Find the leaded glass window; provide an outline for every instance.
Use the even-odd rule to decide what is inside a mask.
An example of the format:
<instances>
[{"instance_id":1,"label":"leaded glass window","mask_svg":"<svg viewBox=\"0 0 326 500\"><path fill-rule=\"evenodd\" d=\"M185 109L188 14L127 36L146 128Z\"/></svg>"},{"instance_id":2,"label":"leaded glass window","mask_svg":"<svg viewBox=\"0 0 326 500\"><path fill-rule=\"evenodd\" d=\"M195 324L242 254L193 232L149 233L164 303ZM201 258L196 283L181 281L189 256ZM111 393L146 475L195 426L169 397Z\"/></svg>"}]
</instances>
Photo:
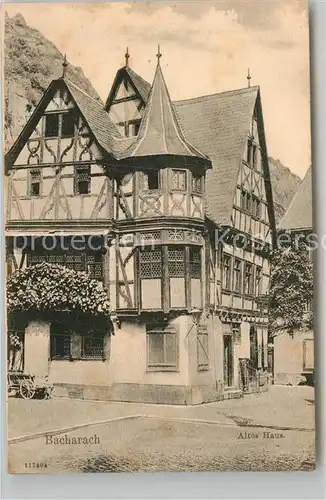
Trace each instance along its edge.
<instances>
[{"instance_id":1,"label":"leaded glass window","mask_svg":"<svg viewBox=\"0 0 326 500\"><path fill-rule=\"evenodd\" d=\"M186 185L186 171L184 170L179 170L173 169L172 172L172 189L177 190L185 191L187 186Z\"/></svg>"},{"instance_id":2,"label":"leaded glass window","mask_svg":"<svg viewBox=\"0 0 326 500\"><path fill-rule=\"evenodd\" d=\"M140 277L143 279L148 279L161 278L162 274L162 263L161 248L149 249L145 248L140 251Z\"/></svg>"},{"instance_id":3,"label":"leaded glass window","mask_svg":"<svg viewBox=\"0 0 326 500\"><path fill-rule=\"evenodd\" d=\"M75 167L75 194L79 195L84 194L89 194L91 190L91 183L90 166L84 166L82 167Z\"/></svg>"},{"instance_id":4,"label":"leaded glass window","mask_svg":"<svg viewBox=\"0 0 326 500\"><path fill-rule=\"evenodd\" d=\"M193 279L200 279L201 277L201 249L199 248L194 248L190 247L190 277Z\"/></svg>"},{"instance_id":5,"label":"leaded glass window","mask_svg":"<svg viewBox=\"0 0 326 500\"><path fill-rule=\"evenodd\" d=\"M168 265L169 277L185 277L185 255L184 248L179 248L175 246L168 248Z\"/></svg>"}]
</instances>

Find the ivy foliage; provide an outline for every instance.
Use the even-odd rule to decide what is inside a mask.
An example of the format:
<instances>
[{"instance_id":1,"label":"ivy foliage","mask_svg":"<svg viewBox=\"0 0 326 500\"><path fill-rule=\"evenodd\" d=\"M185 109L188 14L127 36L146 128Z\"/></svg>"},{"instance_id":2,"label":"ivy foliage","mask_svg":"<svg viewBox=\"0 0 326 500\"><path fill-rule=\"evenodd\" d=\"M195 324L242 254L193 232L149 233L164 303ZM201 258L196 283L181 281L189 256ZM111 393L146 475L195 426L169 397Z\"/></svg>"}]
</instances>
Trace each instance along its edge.
<instances>
[{"instance_id":1,"label":"ivy foliage","mask_svg":"<svg viewBox=\"0 0 326 500\"><path fill-rule=\"evenodd\" d=\"M7 309L9 313L16 312L43 314L61 312L75 313L76 316L84 315L91 316L95 319L109 317L110 313L110 306L107 293L96 280L91 279L86 273L69 269L59 265L43 262L43 263L29 267L23 270L18 270L10 276L7 282Z\"/></svg>"},{"instance_id":2,"label":"ivy foliage","mask_svg":"<svg viewBox=\"0 0 326 500\"><path fill-rule=\"evenodd\" d=\"M309 255L309 251L307 245L304 241L293 241L289 246L277 249L273 256L271 274L270 303L270 323L271 333L276 333L280 326L286 328L290 331L306 327L311 329L313 321L313 314L309 306L312 302L313 296L313 263Z\"/></svg>"}]
</instances>

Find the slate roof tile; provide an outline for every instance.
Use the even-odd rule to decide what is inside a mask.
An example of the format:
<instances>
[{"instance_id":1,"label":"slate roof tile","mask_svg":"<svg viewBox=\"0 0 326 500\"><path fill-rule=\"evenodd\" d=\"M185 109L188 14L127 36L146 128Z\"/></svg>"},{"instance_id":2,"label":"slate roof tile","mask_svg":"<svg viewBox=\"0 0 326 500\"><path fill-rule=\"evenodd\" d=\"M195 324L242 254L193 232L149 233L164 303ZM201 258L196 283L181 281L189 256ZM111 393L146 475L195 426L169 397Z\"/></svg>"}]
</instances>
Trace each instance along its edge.
<instances>
[{"instance_id":1,"label":"slate roof tile","mask_svg":"<svg viewBox=\"0 0 326 500\"><path fill-rule=\"evenodd\" d=\"M312 217L312 168L310 167L305 176L299 188L279 225L279 229L292 230L299 230L312 229L313 224Z\"/></svg>"}]
</instances>

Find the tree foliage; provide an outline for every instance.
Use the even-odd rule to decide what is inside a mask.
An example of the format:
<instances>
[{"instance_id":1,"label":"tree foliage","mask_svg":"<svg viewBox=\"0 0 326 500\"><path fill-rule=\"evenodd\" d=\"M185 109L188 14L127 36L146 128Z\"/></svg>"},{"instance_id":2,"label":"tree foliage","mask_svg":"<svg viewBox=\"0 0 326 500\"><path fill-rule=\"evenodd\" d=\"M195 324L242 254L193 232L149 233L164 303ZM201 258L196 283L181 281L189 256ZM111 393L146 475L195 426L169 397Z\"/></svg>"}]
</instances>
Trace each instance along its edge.
<instances>
[{"instance_id":1,"label":"tree foliage","mask_svg":"<svg viewBox=\"0 0 326 500\"><path fill-rule=\"evenodd\" d=\"M43 262L43 263L29 267L23 270L18 270L9 277L7 284L7 308L9 313L14 312L25 312L41 314L60 312L72 312L77 314L84 314L95 318L109 316L110 314L110 306L107 294L96 280L91 279L86 273L72 270L59 265Z\"/></svg>"},{"instance_id":2,"label":"tree foliage","mask_svg":"<svg viewBox=\"0 0 326 500\"><path fill-rule=\"evenodd\" d=\"M275 251L272 261L270 297L270 323L272 332L277 330L281 321L281 325L291 331L305 327L312 327L313 318L313 314L310 307L313 297L313 264L310 258L308 248L305 242L293 242L286 248L280 248Z\"/></svg>"}]
</instances>

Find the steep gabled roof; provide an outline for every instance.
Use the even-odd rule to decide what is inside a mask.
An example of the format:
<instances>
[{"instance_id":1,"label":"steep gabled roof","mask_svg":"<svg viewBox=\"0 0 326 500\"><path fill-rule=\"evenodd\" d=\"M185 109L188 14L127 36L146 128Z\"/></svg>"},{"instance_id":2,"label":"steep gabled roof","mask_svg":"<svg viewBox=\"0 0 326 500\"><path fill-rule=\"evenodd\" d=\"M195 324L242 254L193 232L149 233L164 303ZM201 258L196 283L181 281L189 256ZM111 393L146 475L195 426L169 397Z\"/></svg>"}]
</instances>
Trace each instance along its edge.
<instances>
[{"instance_id":1,"label":"steep gabled roof","mask_svg":"<svg viewBox=\"0 0 326 500\"><path fill-rule=\"evenodd\" d=\"M98 142L107 152L111 153L113 149L113 141L122 137L118 129L110 118L108 113L104 110L103 103L94 99L72 82L65 77L64 81L77 105L83 115L91 130Z\"/></svg>"},{"instance_id":2,"label":"steep gabled roof","mask_svg":"<svg viewBox=\"0 0 326 500\"><path fill-rule=\"evenodd\" d=\"M121 138L121 134L111 120L108 114L103 107L103 103L90 96L67 78L61 78L52 81L49 85L31 116L25 126L16 140L5 156L6 166L13 164L24 146L27 139L34 129L41 116L44 112L48 103L51 99L57 89L64 85L70 93L72 97L88 125L98 144L102 147L105 152L111 154L113 150L115 140Z\"/></svg>"},{"instance_id":3,"label":"steep gabled roof","mask_svg":"<svg viewBox=\"0 0 326 500\"><path fill-rule=\"evenodd\" d=\"M105 106L105 110L109 110L114 99L116 91L118 86L124 79L126 76L128 80L129 79L136 92L139 96L145 106L148 99L151 87L151 84L145 80L128 66L124 66L117 71L115 78L110 90L109 95L106 101Z\"/></svg>"},{"instance_id":4,"label":"steep gabled roof","mask_svg":"<svg viewBox=\"0 0 326 500\"><path fill-rule=\"evenodd\" d=\"M206 173L206 205L207 215L215 222L221 224L229 224L231 219L233 202L237 183L238 175L247 138L250 130L250 126L260 88L256 87L248 88L174 102L174 106L181 126L186 136L194 145L202 150L212 161L212 169Z\"/></svg>"},{"instance_id":5,"label":"steep gabled roof","mask_svg":"<svg viewBox=\"0 0 326 500\"><path fill-rule=\"evenodd\" d=\"M153 82L139 130L138 135L135 141L126 151L121 154L120 158L146 157L166 155L174 155L188 157L196 157L205 160L209 163L209 159L188 141L185 137L177 119L168 91L159 62L158 62Z\"/></svg>"},{"instance_id":6,"label":"steep gabled roof","mask_svg":"<svg viewBox=\"0 0 326 500\"><path fill-rule=\"evenodd\" d=\"M145 80L139 75L129 67L126 67L126 70L131 79L142 98L145 104L147 102L151 88L151 84Z\"/></svg>"},{"instance_id":7,"label":"steep gabled roof","mask_svg":"<svg viewBox=\"0 0 326 500\"><path fill-rule=\"evenodd\" d=\"M312 219L312 168L310 167L305 176L300 186L284 216L279 225L279 229L290 230L301 230L312 229L313 222Z\"/></svg>"}]
</instances>

